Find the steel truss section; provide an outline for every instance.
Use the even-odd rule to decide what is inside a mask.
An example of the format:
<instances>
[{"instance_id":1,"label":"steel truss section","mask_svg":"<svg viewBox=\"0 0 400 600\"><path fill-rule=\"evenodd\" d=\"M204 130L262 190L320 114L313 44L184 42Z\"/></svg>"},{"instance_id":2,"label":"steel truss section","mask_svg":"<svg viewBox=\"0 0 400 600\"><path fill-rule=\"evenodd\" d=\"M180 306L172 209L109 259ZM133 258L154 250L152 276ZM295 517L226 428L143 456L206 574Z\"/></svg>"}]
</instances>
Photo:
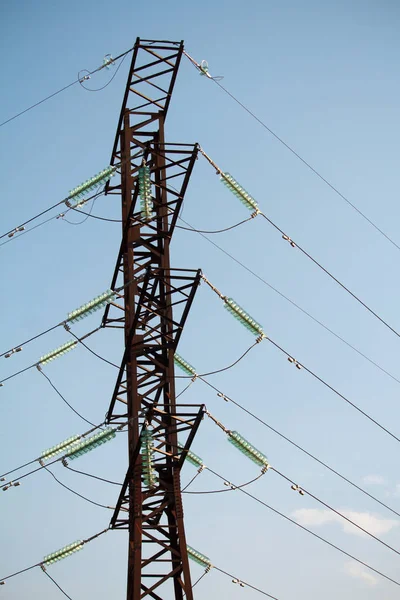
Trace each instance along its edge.
<instances>
[{"instance_id":1,"label":"steel truss section","mask_svg":"<svg viewBox=\"0 0 400 600\"><path fill-rule=\"evenodd\" d=\"M197 145L179 144L165 144L161 146L153 141L142 152L141 156L131 161L130 166L125 169L131 182L131 197L126 201L122 239L111 284L111 289L129 285L143 276L147 268L161 265L163 256L163 246L171 240L189 181L198 153ZM150 169L151 186L154 193L152 200L154 212L154 218L147 222L143 219L138 205L139 193L138 171L144 158ZM102 325L106 327L124 328L125 317L120 306L113 304L108 306L104 314ZM127 281L124 275L124 258L130 253L134 253L135 259L135 267L132 279ZM131 138L131 143L135 143L136 138ZM161 217L164 223L159 223Z\"/></svg>"},{"instance_id":2,"label":"steel truss section","mask_svg":"<svg viewBox=\"0 0 400 600\"><path fill-rule=\"evenodd\" d=\"M120 299L108 306L101 325L125 329L125 351L107 417L108 422L128 425L128 472L111 524L113 528L128 528L129 535L127 599L134 600L150 597L156 600L193 598L183 518L180 478L182 464L201 420L203 408L177 405L175 395L174 354L201 276L200 271L171 269L169 246L197 154L197 145L165 143L164 124L183 51L183 43L137 39L135 46L110 163L117 167L117 173L106 187L106 193L120 195L122 202L122 240L111 285L112 289L121 288ZM141 431L151 428L154 441L156 485L150 490L142 477ZM143 166L147 167L147 197L144 211L143 189L139 184L139 174L143 178ZM181 452L178 446L178 433L185 450Z\"/></svg>"},{"instance_id":3,"label":"steel truss section","mask_svg":"<svg viewBox=\"0 0 400 600\"><path fill-rule=\"evenodd\" d=\"M159 405L163 406L171 403L170 394L163 392L170 387L168 354L174 355L188 314L201 278L201 271L171 269L168 273L169 286L163 299L163 290L166 280L164 272L160 269L154 270L148 269L143 279L135 282L135 288L139 296L135 315L126 342L126 347L107 415L107 421L117 424L125 424L129 418L128 403L128 385L129 357L134 355L137 367L137 392L140 397L140 411ZM171 310L169 315L165 313L163 304L166 299ZM164 328L168 324L168 336L165 335Z\"/></svg>"},{"instance_id":4,"label":"steel truss section","mask_svg":"<svg viewBox=\"0 0 400 600\"><path fill-rule=\"evenodd\" d=\"M129 468L110 524L112 529L128 529L132 526L142 531L141 575L140 598L149 596L157 600L162 600L167 581L173 578L175 585L175 597L191 596L190 584L184 578L182 564L187 560L182 555L179 542L183 529L183 510L182 503L177 501L180 496L180 470L204 414L204 406L179 404L174 412L166 412L158 408L150 409L146 412L146 417L142 430L150 431L154 445L154 457L151 464L155 474L154 487L143 490L134 513L130 512L130 501L132 490L132 480L140 470L140 438L135 448L133 461ZM166 443L166 439L179 437L179 445L172 446Z\"/></svg>"}]
</instances>

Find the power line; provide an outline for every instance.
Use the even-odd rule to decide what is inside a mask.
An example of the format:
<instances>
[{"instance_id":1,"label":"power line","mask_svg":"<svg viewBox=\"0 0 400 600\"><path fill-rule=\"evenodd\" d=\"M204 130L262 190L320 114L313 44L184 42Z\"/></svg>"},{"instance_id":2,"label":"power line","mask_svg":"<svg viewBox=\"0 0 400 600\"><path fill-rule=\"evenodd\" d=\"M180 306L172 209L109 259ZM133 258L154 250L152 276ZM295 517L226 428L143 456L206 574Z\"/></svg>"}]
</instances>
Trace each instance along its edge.
<instances>
[{"instance_id":1,"label":"power line","mask_svg":"<svg viewBox=\"0 0 400 600\"><path fill-rule=\"evenodd\" d=\"M0 581L3 582L28 571L38 567L40 567L45 564L44 562L40 562L20 570L4 577L0 577ZM96 539L109 531L109 528L106 529L101 531L88 538L84 539L81 543L85 545Z\"/></svg>"},{"instance_id":2,"label":"power line","mask_svg":"<svg viewBox=\"0 0 400 600\"><path fill-rule=\"evenodd\" d=\"M90 425L91 425L96 428L96 425L90 421L88 420L75 409L65 398L53 383L50 378L46 375L42 369L38 370L46 379L58 395L71 410L79 417L84 421Z\"/></svg>"},{"instance_id":3,"label":"power line","mask_svg":"<svg viewBox=\"0 0 400 600\"><path fill-rule=\"evenodd\" d=\"M63 594L65 596L70 600L72 600L72 599L61 587L55 580L52 576L51 577L47 571L48 570L43 569L44 574L50 579L53 583Z\"/></svg>"},{"instance_id":4,"label":"power line","mask_svg":"<svg viewBox=\"0 0 400 600\"><path fill-rule=\"evenodd\" d=\"M20 470L30 465L40 461L42 459L39 457L33 460L0 475L0 477L5 477L5 476ZM80 434L79 438L84 438L94 431L103 427L104 422L95 426L89 430L81 434ZM38 468L17 478L21 479L42 469L44 465L40 464L42 465ZM62 456L50 462L47 466L52 465L63 460Z\"/></svg>"},{"instance_id":5,"label":"power line","mask_svg":"<svg viewBox=\"0 0 400 600\"><path fill-rule=\"evenodd\" d=\"M58 323L60 324L55 325L40 333L27 340L21 344L18 344L14 347L21 347L25 346L29 343L50 332L59 327L63 323ZM2 357L6 354L12 350L10 349L0 354L0 357Z\"/></svg>"},{"instance_id":6,"label":"power line","mask_svg":"<svg viewBox=\"0 0 400 600\"><path fill-rule=\"evenodd\" d=\"M182 493L197 495L203 495L220 493L231 492L237 489L243 488L248 486L254 483L264 476L265 473L261 473L261 474L247 482L238 486L235 486L229 482L225 481L226 487L222 489L213 490L191 491L185 491L192 481L182 490ZM206 469L208 468L204 467Z\"/></svg>"},{"instance_id":7,"label":"power line","mask_svg":"<svg viewBox=\"0 0 400 600\"><path fill-rule=\"evenodd\" d=\"M21 116L31 110L44 103L59 94L70 88L78 83L81 83L81 78L78 77L77 79L51 94L41 100L30 106L1 123L0 122L0 127L1 127ZM115 62L122 58L123 58L133 50L132 48L115 57L111 62ZM101 70L105 68L106 64L104 64L90 72L88 72L88 76L90 76ZM117 70L113 78L114 78L117 72ZM121 63L118 68L123 64Z\"/></svg>"},{"instance_id":8,"label":"power line","mask_svg":"<svg viewBox=\"0 0 400 600\"><path fill-rule=\"evenodd\" d=\"M104 482L114 485L118 486L122 486L123 484L124 483L115 482L95 475L78 470L71 467L64 460L63 464L67 469L73 472Z\"/></svg>"},{"instance_id":9,"label":"power line","mask_svg":"<svg viewBox=\"0 0 400 600\"><path fill-rule=\"evenodd\" d=\"M120 369L120 367L114 363L106 359L100 355L98 354L89 347L79 338L70 330L69 331L73 337L91 353L96 357L106 363L118 369Z\"/></svg>"},{"instance_id":10,"label":"power line","mask_svg":"<svg viewBox=\"0 0 400 600\"><path fill-rule=\"evenodd\" d=\"M285 435L239 403L216 387L205 379L200 377L200 380L215 391L219 397L234 404L238 408L253 418L261 424L296 448L309 457L353 487L397 516L400 517L400 513L359 486L323 461L321 460Z\"/></svg>"},{"instance_id":11,"label":"power line","mask_svg":"<svg viewBox=\"0 0 400 600\"><path fill-rule=\"evenodd\" d=\"M207 241L250 274L293 306L344 344L386 375L396 382L400 384L400 380L376 362L370 358L354 346L348 342L341 336L335 332L322 322L272 285L265 279L215 242L201 233L198 234ZM179 219L196 231L188 222L181 218Z\"/></svg>"},{"instance_id":12,"label":"power line","mask_svg":"<svg viewBox=\"0 0 400 600\"><path fill-rule=\"evenodd\" d=\"M87 91L94 92L98 92L103 90L110 85L116 76L124 61L128 53L127 51L123 57L120 63L116 69L113 75L107 83L99 88L93 89L86 87L83 83L84 78L79 78L79 82L81 86L82 87ZM113 59L113 64L116 60L118 59Z\"/></svg>"},{"instance_id":13,"label":"power line","mask_svg":"<svg viewBox=\"0 0 400 600\"><path fill-rule=\"evenodd\" d=\"M277 597L273 596L259 588L252 585L245 581L241 579L239 579L233 575L213 565L214 569L231 578L233 583L241 583L245 586L250 588L259 593L272 599L273 600L279 600Z\"/></svg>"},{"instance_id":14,"label":"power line","mask_svg":"<svg viewBox=\"0 0 400 600\"><path fill-rule=\"evenodd\" d=\"M292 247L296 247L319 268L325 273L369 312L398 337L400 337L400 333L396 330L386 321L381 317L362 300L355 294L320 263L314 258L296 242L287 236L279 226L278 226L262 212L259 214L272 225L275 229L281 233L284 238L291 243Z\"/></svg>"},{"instance_id":15,"label":"power line","mask_svg":"<svg viewBox=\"0 0 400 600\"><path fill-rule=\"evenodd\" d=\"M308 162L287 143L279 136L258 117L244 104L223 86L219 81L214 78L210 77L216 85L242 108L288 150L298 159L322 181L341 198L366 221L388 241L400 251L400 246L368 217L354 204L331 183L315 168ZM184 53L198 70L201 70L200 65L185 52Z\"/></svg>"},{"instance_id":16,"label":"power line","mask_svg":"<svg viewBox=\"0 0 400 600\"><path fill-rule=\"evenodd\" d=\"M241 354L239 358L232 363L225 367L210 372L199 374L194 375L196 376L190 375L175 375L175 378L184 379L191 378L193 381L193 377L197 377L201 378L202 377L209 376L221 373L225 371L229 370L238 364L242 360L246 357L246 355L260 342L256 342L249 347L245 352ZM189 386L180 393L182 394Z\"/></svg>"},{"instance_id":17,"label":"power line","mask_svg":"<svg viewBox=\"0 0 400 600\"><path fill-rule=\"evenodd\" d=\"M6 232L0 236L0 240L7 236L11 238L1 244L0 243L0 247L10 242L15 240L41 226L51 221L62 217L59 215L55 215L47 220L43 221L30 229L25 230L26 225L36 220L45 214L53 210L59 206L66 203L70 198L67 197L53 205L27 220L16 227ZM99 197L103 195L103 192L97 192L80 202L81 205L85 204L91 200L97 199ZM68 207L65 211L65 213L62 213L63 216L70 211L75 209L72 207ZM21 229L23 228L22 232L16 237L14 237L16 231ZM13 234L12 236L9 234Z\"/></svg>"},{"instance_id":18,"label":"power line","mask_svg":"<svg viewBox=\"0 0 400 600\"><path fill-rule=\"evenodd\" d=\"M240 492L244 494L266 508L293 524L312 535L314 537L322 541L326 544L372 571L395 584L400 586L400 583L394 579L354 556L311 530L297 522L293 519L269 505L260 499L244 489L238 488ZM208 470L221 480L225 480L225 478L208 467Z\"/></svg>"},{"instance_id":19,"label":"power line","mask_svg":"<svg viewBox=\"0 0 400 600\"><path fill-rule=\"evenodd\" d=\"M77 338L73 333L70 328L68 324L68 315L67 318L55 325L32 337L24 342L17 344L8 350L0 354L0 358L4 356L9 353L13 353L14 348L21 348L25 346L29 343L52 331L61 326L62 326L81 343L82 340L103 328L101 326L81 338ZM113 290L117 295L133 282L133 279L132 281ZM103 357L96 355L99 358L107 362ZM113 366L117 366L112 363L109 363ZM92 352L90 349L85 346L88 350Z\"/></svg>"},{"instance_id":20,"label":"power line","mask_svg":"<svg viewBox=\"0 0 400 600\"><path fill-rule=\"evenodd\" d=\"M397 441L400 442L400 439L388 429L353 402L328 383L321 377L316 374L316 373L293 357L290 353L285 350L271 338L262 333L262 335L258 337L255 343L232 365L224 369L210 373L208 374L212 374L226 370L236 364L246 355L249 350L264 339L265 339L287 356L290 363L295 364L298 370L303 369L311 375L326 387L351 406L361 414ZM226 301L226 297L222 295L222 293L206 279L203 274L203 280L207 283L214 293L216 293L224 303Z\"/></svg>"},{"instance_id":21,"label":"power line","mask_svg":"<svg viewBox=\"0 0 400 600\"><path fill-rule=\"evenodd\" d=\"M400 333L398 332L346 286L310 254L299 245L290 237L276 224L268 217L263 212L258 209L256 201L253 199L249 206L255 212L251 213L255 216L259 214L282 235L282 237L285 241L289 242L292 248L297 248L310 260L351 296L369 312L398 337L400 337ZM249 196L238 183L233 180L228 178L228 175L223 173L223 172L213 160L207 155L203 149L199 145L199 151L209 163L221 176L223 180L233 192L248 203L247 197ZM242 189L242 192L238 193L238 189Z\"/></svg>"},{"instance_id":22,"label":"power line","mask_svg":"<svg viewBox=\"0 0 400 600\"><path fill-rule=\"evenodd\" d=\"M250 217L237 223L231 226L218 230L203 230L195 229L191 227L185 227L177 225L176 224L176 228L188 231L205 234L217 234L229 231L240 226L249 221L253 219L253 217Z\"/></svg>"},{"instance_id":23,"label":"power line","mask_svg":"<svg viewBox=\"0 0 400 600\"><path fill-rule=\"evenodd\" d=\"M47 466L42 467L54 478L57 483L75 495L86 501L91 504L105 509L114 510L114 507L104 505L90 499L77 492L65 484L61 482Z\"/></svg>"},{"instance_id":24,"label":"power line","mask_svg":"<svg viewBox=\"0 0 400 600\"><path fill-rule=\"evenodd\" d=\"M83 340L97 332L104 329L100 326L90 332L79 338L72 332L69 327L68 331L77 341L79 343L84 346L87 350L93 354L98 358L114 367L119 369L119 366L113 363L102 357L89 348L83 341ZM21 374L31 369L40 365L40 360L23 369L5 378L0 381L0 386L4 384L4 382L16 377ZM64 322L61 324L64 325Z\"/></svg>"},{"instance_id":25,"label":"power line","mask_svg":"<svg viewBox=\"0 0 400 600\"><path fill-rule=\"evenodd\" d=\"M235 486L225 481L224 484L230 486L232 491L246 487L261 478L268 471L272 471L288 482L292 484L291 489L298 492L302 496L306 494L335 514L384 546L395 553L400 556L400 551L391 546L375 535L371 533L366 529L358 524L338 510L334 508L324 501L302 486L298 485L295 481L272 465L265 462L260 475L254 479L247 483L239 486ZM228 439L232 439L232 432L222 423L215 418L210 412L206 411L207 416L228 436ZM215 493L228 491L224 489L208 492L208 493ZM238 449L243 450L244 446L242 447ZM195 492L186 492L194 494ZM206 465L203 470L207 469ZM248 441L247 444L246 448L248 448ZM207 493L207 492L199 492L202 493Z\"/></svg>"},{"instance_id":26,"label":"power line","mask_svg":"<svg viewBox=\"0 0 400 600\"><path fill-rule=\"evenodd\" d=\"M331 506L316 496L304 487L302 486L298 486L301 490L317 502L322 505L326 508L358 529L370 537L374 539L387 548L395 553L400 556L400 552L385 542L380 538L376 536L344 515L344 514ZM297 486L292 479L281 472L273 466L270 466L270 470L274 472L287 481L292 484Z\"/></svg>"},{"instance_id":27,"label":"power line","mask_svg":"<svg viewBox=\"0 0 400 600\"><path fill-rule=\"evenodd\" d=\"M319 376L310 369L303 364L296 360L296 366L302 368L316 379L326 387L336 394L336 395L347 403L369 420L398 442L400 442L400 438L395 435L388 429L354 403ZM267 340L289 358L293 358L290 354L270 338L267 338Z\"/></svg>"}]
</instances>

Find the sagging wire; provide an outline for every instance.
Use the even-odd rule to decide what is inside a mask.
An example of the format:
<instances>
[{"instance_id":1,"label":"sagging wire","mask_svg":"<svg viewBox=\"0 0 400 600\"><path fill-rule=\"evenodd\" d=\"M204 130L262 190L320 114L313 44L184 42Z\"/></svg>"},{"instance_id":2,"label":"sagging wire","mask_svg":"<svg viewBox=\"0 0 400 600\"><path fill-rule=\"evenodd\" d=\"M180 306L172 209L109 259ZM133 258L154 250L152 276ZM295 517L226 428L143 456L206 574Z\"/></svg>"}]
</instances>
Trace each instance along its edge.
<instances>
[{"instance_id":1,"label":"sagging wire","mask_svg":"<svg viewBox=\"0 0 400 600\"><path fill-rule=\"evenodd\" d=\"M98 332L101 328L100 326L86 334L80 338L78 338L71 332L70 332L76 339L76 341L70 341L64 344L55 350L43 356L37 361L29 366L5 378L0 381L0 387L2 387L5 382L33 368L35 368L40 371L42 367L40 366L61 356L75 348L78 343L82 343L82 339L83 340Z\"/></svg>"},{"instance_id":2,"label":"sagging wire","mask_svg":"<svg viewBox=\"0 0 400 600\"><path fill-rule=\"evenodd\" d=\"M68 491L80 498L93 505L106 509L111 510L115 510L115 507L104 505L102 504L92 500L74 490L59 480L51 470L46 466L42 467L51 475L58 484Z\"/></svg>"},{"instance_id":3,"label":"sagging wire","mask_svg":"<svg viewBox=\"0 0 400 600\"><path fill-rule=\"evenodd\" d=\"M42 568L43 573L50 579L53 583L63 594L66 597L70 600L72 600L72 599L55 580L48 572L47 570Z\"/></svg>"},{"instance_id":4,"label":"sagging wire","mask_svg":"<svg viewBox=\"0 0 400 600\"><path fill-rule=\"evenodd\" d=\"M98 88L89 88L85 86L83 82L88 80L88 77L90 80L90 73L86 69L82 70L78 73L78 79L80 84L86 91L95 92L101 91L110 85L116 76L124 61L127 55L126 53L122 59L120 63L112 76L106 84ZM114 66L117 59L113 59L111 55L107 53L103 60L103 64L102 68L109 70L110 66ZM82 76L83 73L86 73L86 75Z\"/></svg>"},{"instance_id":5,"label":"sagging wire","mask_svg":"<svg viewBox=\"0 0 400 600\"><path fill-rule=\"evenodd\" d=\"M1 123L0 122L0 127L1 127L17 118L40 105L57 95L70 88L78 83L82 83L78 76L76 80L67 85L41 100L32 105ZM102 65L92 71L88 72L86 76L82 77L82 81L87 80L87 78L103 69L107 66L103 61ZM119 59L123 58L133 50L133 47L128 50L118 55L113 61L114 63Z\"/></svg>"},{"instance_id":6,"label":"sagging wire","mask_svg":"<svg viewBox=\"0 0 400 600\"><path fill-rule=\"evenodd\" d=\"M91 425L96 428L96 425L87 419L74 408L66 399L61 393L51 380L47 374L40 368L39 371L46 379L54 390L67 406L81 419L90 425Z\"/></svg>"},{"instance_id":7,"label":"sagging wire","mask_svg":"<svg viewBox=\"0 0 400 600\"><path fill-rule=\"evenodd\" d=\"M308 252L290 237L276 224L258 208L258 204L252 196L228 173L224 173L216 164L205 152L199 145L198 148L200 152L213 167L220 176L222 181L235 196L249 209L260 215L276 230L281 234L283 240L288 242L292 248L296 248L314 264L327 275L364 308L377 319L387 328L398 337L400 337L400 333L376 312L371 308L345 285L318 261Z\"/></svg>"},{"instance_id":8,"label":"sagging wire","mask_svg":"<svg viewBox=\"0 0 400 600\"><path fill-rule=\"evenodd\" d=\"M256 215L254 213L252 216L233 225L219 230L204 230L196 229L192 227L186 227L178 225L176 225L176 228L192 232L206 234L217 234L229 231L242 225L247 222L251 221Z\"/></svg>"},{"instance_id":9,"label":"sagging wire","mask_svg":"<svg viewBox=\"0 0 400 600\"><path fill-rule=\"evenodd\" d=\"M362 493L369 498L400 518L400 513L376 497L360 486L355 483L335 469L301 446L272 426L238 402L201 376L196 375L192 382L199 380L216 392L218 398L219 398L226 402L230 402L235 406L277 435L310 458L347 483ZM197 370L190 366L195 374ZM185 360L180 357L181 361Z\"/></svg>"},{"instance_id":10,"label":"sagging wire","mask_svg":"<svg viewBox=\"0 0 400 600\"><path fill-rule=\"evenodd\" d=\"M351 406L375 425L398 442L400 442L400 438L345 396L310 369L300 362L273 340L265 334L260 324L256 322L253 318L232 299L225 296L202 275L203 279L220 298L224 303L225 308L244 326L254 335L258 336L256 341L257 343L265 339L287 356L287 360L299 370L303 369L313 377L334 393L341 399Z\"/></svg>"},{"instance_id":11,"label":"sagging wire","mask_svg":"<svg viewBox=\"0 0 400 600\"><path fill-rule=\"evenodd\" d=\"M123 483L117 482L100 477L92 474L75 469L70 466L67 461L63 461L62 465L68 469L68 470L73 472L79 474L110 484L122 487Z\"/></svg>"},{"instance_id":12,"label":"sagging wire","mask_svg":"<svg viewBox=\"0 0 400 600\"><path fill-rule=\"evenodd\" d=\"M238 432L230 430L213 416L207 409L205 414L226 434L228 441L234 445L238 450L262 469L261 475L265 474L268 470L275 473L283 479L291 484L291 490L295 491L301 496L307 495L342 519L349 523L388 549L400 556L400 552L366 529L351 519L341 512L322 500L289 477L270 464L269 459L261 451L256 448ZM238 489L231 484L224 482L227 485L231 485L232 489ZM246 486L244 485L237 487L240 489Z\"/></svg>"},{"instance_id":13,"label":"sagging wire","mask_svg":"<svg viewBox=\"0 0 400 600\"><path fill-rule=\"evenodd\" d=\"M27 344L52 331L61 326L69 333L74 336L77 341L82 341L84 337L78 339L71 330L69 323L74 323L83 319L104 307L107 304L112 303L116 297L121 298L120 293L134 281L133 280L113 290L109 289L73 311L67 314L66 319L42 332L4 352L0 356L1 357L9 358L14 354L20 352ZM54 357L60 355L61 347L48 355L54 354ZM100 327L90 333L90 335L103 328Z\"/></svg>"},{"instance_id":14,"label":"sagging wire","mask_svg":"<svg viewBox=\"0 0 400 600\"><path fill-rule=\"evenodd\" d=\"M81 338L79 338L70 330L71 335L92 354L99 359L108 364L118 369L118 371L121 367L114 363L103 357L90 348L87 344L83 342Z\"/></svg>"},{"instance_id":15,"label":"sagging wire","mask_svg":"<svg viewBox=\"0 0 400 600\"><path fill-rule=\"evenodd\" d=\"M104 431L103 428L105 423L103 422L80 434L73 436L43 451L40 456L24 464L10 470L0 475L0 481L4 481L5 477L35 463L39 463L40 467L23 475L24 476L17 477L18 480L22 479L42 469L46 461L64 452L71 451L81 439L85 439L97 430ZM66 456L62 456L47 464L48 467L58 462L62 462Z\"/></svg>"},{"instance_id":16,"label":"sagging wire","mask_svg":"<svg viewBox=\"0 0 400 600\"><path fill-rule=\"evenodd\" d=\"M183 379L192 378L192 384L197 377L202 377L209 376L221 373L231 369L237 365L240 361L244 359L247 355L258 343L257 341L249 347L232 363L227 366L209 372L198 374L195 372L191 373L191 372L185 369L179 361L181 358L176 352L174 358L176 365L180 367L183 371L187 373L185 376L181 375L176 375L175 378L179 379ZM182 391L185 391L190 385Z\"/></svg>"},{"instance_id":17,"label":"sagging wire","mask_svg":"<svg viewBox=\"0 0 400 600\"><path fill-rule=\"evenodd\" d=\"M335 193L343 200L388 241L400 251L400 246L387 234L379 227L364 213L343 194L336 186L331 183L314 167L308 162L286 142L269 127L253 112L219 82L219 78L209 76L208 78L213 80L228 96L242 108L266 130L280 143L288 150ZM201 71L201 64L197 63L188 53L184 52L185 55L196 68Z\"/></svg>"},{"instance_id":18,"label":"sagging wire","mask_svg":"<svg viewBox=\"0 0 400 600\"><path fill-rule=\"evenodd\" d=\"M241 588L246 586L255 591L274 600L278 600L276 597L271 595L263 590L252 585L234 576L219 568L212 564L210 559L206 556L193 548L187 544L187 551L189 559L203 567L205 570L201 577L200 577L192 587L198 583L203 577L213 569L222 573L230 577L233 584L239 584Z\"/></svg>"},{"instance_id":19,"label":"sagging wire","mask_svg":"<svg viewBox=\"0 0 400 600\"><path fill-rule=\"evenodd\" d=\"M76 210L76 207L67 207L64 211L49 218L26 230L26 225L59 206L66 203L66 198L38 214L27 221L22 225L0 236L1 239L7 236L9 239L1 243L0 242L0 247L14 240L20 239L23 235L27 234L44 225L54 220L64 220L70 224L74 224L65 219L65 216L68 212ZM105 194L103 192L99 192L78 203L77 206L82 206L86 204L91 200L95 200ZM13 237L17 232L21 232L17 237Z\"/></svg>"},{"instance_id":20,"label":"sagging wire","mask_svg":"<svg viewBox=\"0 0 400 600\"><path fill-rule=\"evenodd\" d=\"M358 558L314 532L278 510L252 494L246 490L241 488L237 488L239 491L274 513L308 533L336 550L384 578L398 586L400 586L400 582L387 575ZM225 478L221 475L208 467L209 471L221 480L225 482Z\"/></svg>"},{"instance_id":21,"label":"sagging wire","mask_svg":"<svg viewBox=\"0 0 400 600\"><path fill-rule=\"evenodd\" d=\"M262 283L296 308L318 325L352 350L398 384L400 384L400 379L395 376L365 354L342 337L295 302L272 285L265 279L234 256L212 240L206 236L199 232L199 235L238 265ZM192 225L180 217L178 218L194 231L195 229Z\"/></svg>"},{"instance_id":22,"label":"sagging wire","mask_svg":"<svg viewBox=\"0 0 400 600\"><path fill-rule=\"evenodd\" d=\"M44 557L42 561L4 577L0 577L0 585L4 585L6 581L12 578L35 568L40 567L43 571L49 566L69 556L82 549L86 545L109 531L109 527L88 538L81 540L79 540L52 553Z\"/></svg>"}]
</instances>

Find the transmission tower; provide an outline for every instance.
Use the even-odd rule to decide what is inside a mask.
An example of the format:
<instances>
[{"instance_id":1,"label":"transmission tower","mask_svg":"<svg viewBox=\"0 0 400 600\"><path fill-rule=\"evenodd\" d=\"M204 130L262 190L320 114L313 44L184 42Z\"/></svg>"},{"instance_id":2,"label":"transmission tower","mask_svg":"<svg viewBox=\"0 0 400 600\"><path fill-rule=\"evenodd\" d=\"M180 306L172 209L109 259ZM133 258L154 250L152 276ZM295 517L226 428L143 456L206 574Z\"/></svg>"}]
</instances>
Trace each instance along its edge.
<instances>
[{"instance_id":1,"label":"transmission tower","mask_svg":"<svg viewBox=\"0 0 400 600\"><path fill-rule=\"evenodd\" d=\"M128 428L128 470L111 522L112 529L129 529L127 599L136 600L149 596L155 600L193 598L184 527L180 477L181 469L203 415L203 406L178 404L175 399L174 354L202 275L199 270L179 270L170 267L170 243L197 154L197 145L166 143L164 137L164 125L183 51L183 43L137 39L135 45L110 163L118 166L118 175L107 184L107 193L122 196L122 239L111 287L124 286L122 307L117 303L108 306L103 318L103 326L124 328L125 351L107 416L108 423L126 423Z\"/></svg>"}]
</instances>

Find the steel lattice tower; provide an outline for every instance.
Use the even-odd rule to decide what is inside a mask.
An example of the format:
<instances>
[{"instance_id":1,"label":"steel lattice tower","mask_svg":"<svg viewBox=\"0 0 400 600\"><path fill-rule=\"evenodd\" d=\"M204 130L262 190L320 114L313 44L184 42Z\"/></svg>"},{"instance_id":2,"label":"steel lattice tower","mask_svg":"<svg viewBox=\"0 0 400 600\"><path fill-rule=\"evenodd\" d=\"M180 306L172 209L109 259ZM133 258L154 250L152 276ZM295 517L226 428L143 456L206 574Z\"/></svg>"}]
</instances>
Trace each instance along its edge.
<instances>
[{"instance_id":1,"label":"steel lattice tower","mask_svg":"<svg viewBox=\"0 0 400 600\"><path fill-rule=\"evenodd\" d=\"M125 328L125 351L107 417L109 423L128 423L129 467L111 523L112 529L129 529L127 600L138 600L149 596L155 600L193 598L186 545L181 494L180 474L183 463L203 415L203 406L177 404L175 399L174 354L200 279L201 271L172 269L170 265L170 242L197 154L197 145L165 143L164 124L183 51L183 43L138 39L135 45L110 164L119 165L117 175L107 186L107 193L120 195L122 202L122 240L111 287L123 286L123 306L116 304L109 305L103 317L103 326ZM149 487L143 482L141 444L144 431L150 431L154 450L153 468L155 483ZM139 206L139 177L143 165L147 166L151 184L151 218L145 218Z\"/></svg>"}]
</instances>

